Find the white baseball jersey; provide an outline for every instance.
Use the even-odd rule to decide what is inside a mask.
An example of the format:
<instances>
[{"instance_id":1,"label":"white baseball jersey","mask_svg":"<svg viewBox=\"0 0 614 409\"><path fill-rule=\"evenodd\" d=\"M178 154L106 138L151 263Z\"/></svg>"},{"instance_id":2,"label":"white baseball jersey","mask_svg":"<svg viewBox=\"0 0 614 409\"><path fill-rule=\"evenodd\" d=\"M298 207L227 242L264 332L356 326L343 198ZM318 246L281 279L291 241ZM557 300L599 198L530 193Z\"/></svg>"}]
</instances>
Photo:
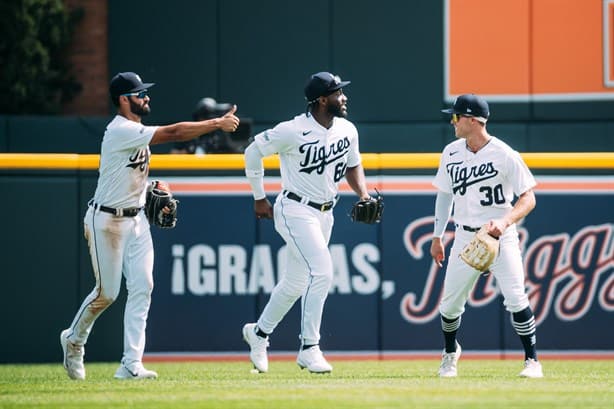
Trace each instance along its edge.
<instances>
[{"instance_id":1,"label":"white baseball jersey","mask_svg":"<svg viewBox=\"0 0 614 409\"><path fill-rule=\"evenodd\" d=\"M126 368L133 368L141 363L145 345L145 330L153 286L153 273L154 251L148 220L142 210L135 216L121 217L89 206L84 218L84 232L88 243L95 279L95 287L85 298L66 334L67 340L78 345L85 345L95 321L117 297L124 276L128 295L125 308L124 325L124 347L122 363ZM108 125L102 140L98 183L93 200L99 205L115 208L143 207L145 200L150 154L149 144L157 126L146 126L117 115Z\"/></svg>"},{"instance_id":2,"label":"white baseball jersey","mask_svg":"<svg viewBox=\"0 0 614 409\"><path fill-rule=\"evenodd\" d=\"M97 204L114 208L142 207L145 203L146 188L149 169L150 151L149 144L158 126L146 126L140 123L129 120L118 114L107 126L102 142L101 149L98 184L94 196L94 200Z\"/></svg>"},{"instance_id":3,"label":"white baseball jersey","mask_svg":"<svg viewBox=\"0 0 614 409\"><path fill-rule=\"evenodd\" d=\"M467 149L465 139L459 139L447 145L442 152L439 168L433 183L440 191L454 194L454 219L457 224L473 227L479 227L491 220L501 218L511 210L513 198L536 186L535 179L518 153L498 138L492 137L490 141L475 154Z\"/></svg>"},{"instance_id":4,"label":"white baseball jersey","mask_svg":"<svg viewBox=\"0 0 614 409\"><path fill-rule=\"evenodd\" d=\"M361 161L359 152L358 133L354 125L349 121L343 118L335 117L332 126L328 129L319 124L310 114L301 114L291 120L280 123L273 128L260 133L255 136L255 141L263 156L268 156L278 152L280 159L280 171L282 179L282 188L295 193L312 201L322 203L333 200L337 194L339 181L344 177L347 167L354 167L359 165Z\"/></svg>"}]
</instances>

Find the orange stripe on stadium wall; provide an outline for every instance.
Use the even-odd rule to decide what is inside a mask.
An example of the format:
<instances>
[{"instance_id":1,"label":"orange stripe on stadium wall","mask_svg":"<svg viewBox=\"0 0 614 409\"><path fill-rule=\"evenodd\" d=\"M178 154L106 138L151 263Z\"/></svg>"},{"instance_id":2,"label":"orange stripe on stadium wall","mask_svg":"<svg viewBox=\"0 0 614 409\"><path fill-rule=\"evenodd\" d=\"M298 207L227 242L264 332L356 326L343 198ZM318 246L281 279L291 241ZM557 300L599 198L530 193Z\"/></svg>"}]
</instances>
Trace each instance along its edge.
<instances>
[{"instance_id":1,"label":"orange stripe on stadium wall","mask_svg":"<svg viewBox=\"0 0 614 409\"><path fill-rule=\"evenodd\" d=\"M168 182L172 191L177 194L196 195L222 195L226 194L243 195L251 195L251 188L245 178L231 177L170 177L162 179ZM566 177L562 176L552 177L542 176L537 178L538 183L535 189L536 193L547 193L614 194L614 177L609 176L581 177ZM381 177L367 177L368 188L371 192L376 188L385 195L410 193L417 194L435 194L436 190L432 184L433 177L407 176L383 176ZM265 190L268 194L275 194L282 190L280 177L267 177L264 184ZM353 194L352 189L344 180L339 186L340 194Z\"/></svg>"},{"instance_id":2,"label":"orange stripe on stadium wall","mask_svg":"<svg viewBox=\"0 0 614 409\"><path fill-rule=\"evenodd\" d=\"M561 101L614 99L614 19L614 0L445 0L444 20L445 98L449 103L458 95L466 93L480 94L490 101Z\"/></svg>"}]
</instances>

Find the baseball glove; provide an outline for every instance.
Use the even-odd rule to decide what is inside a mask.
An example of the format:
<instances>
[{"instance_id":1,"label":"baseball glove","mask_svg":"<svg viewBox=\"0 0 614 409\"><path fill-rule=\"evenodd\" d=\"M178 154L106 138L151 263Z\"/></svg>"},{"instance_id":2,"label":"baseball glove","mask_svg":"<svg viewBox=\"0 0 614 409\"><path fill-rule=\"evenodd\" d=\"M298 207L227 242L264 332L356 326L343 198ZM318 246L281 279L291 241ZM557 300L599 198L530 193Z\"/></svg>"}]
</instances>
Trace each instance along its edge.
<instances>
[{"instance_id":1,"label":"baseball glove","mask_svg":"<svg viewBox=\"0 0 614 409\"><path fill-rule=\"evenodd\" d=\"M483 225L478 231L469 243L464 247L459 256L466 264L479 271L483 272L488 269L497 256L499 251L499 239L488 234L486 225Z\"/></svg>"},{"instance_id":2,"label":"baseball glove","mask_svg":"<svg viewBox=\"0 0 614 409\"><path fill-rule=\"evenodd\" d=\"M165 182L155 180L148 186L146 196L145 213L150 223L161 228L174 228L177 221L177 206L179 201L173 198L169 185Z\"/></svg>"},{"instance_id":3,"label":"baseball glove","mask_svg":"<svg viewBox=\"0 0 614 409\"><path fill-rule=\"evenodd\" d=\"M353 222L360 222L370 224L379 223L381 220L384 208L383 196L376 190L377 194L377 198L371 198L364 200L360 200L354 203L350 213L350 217Z\"/></svg>"}]
</instances>

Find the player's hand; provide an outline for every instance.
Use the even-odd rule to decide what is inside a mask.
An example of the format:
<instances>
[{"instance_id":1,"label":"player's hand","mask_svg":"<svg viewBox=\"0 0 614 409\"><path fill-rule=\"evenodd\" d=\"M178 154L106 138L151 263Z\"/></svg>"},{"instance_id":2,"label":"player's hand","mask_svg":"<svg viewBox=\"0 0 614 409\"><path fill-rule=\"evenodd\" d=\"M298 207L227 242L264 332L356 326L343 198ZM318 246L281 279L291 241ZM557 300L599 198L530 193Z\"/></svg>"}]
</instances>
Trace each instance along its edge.
<instances>
[{"instance_id":1,"label":"player's hand","mask_svg":"<svg viewBox=\"0 0 614 409\"><path fill-rule=\"evenodd\" d=\"M240 122L239 118L235 114L237 107L236 105L233 105L231 109L223 116L220 119L220 129L226 132L233 132L237 129Z\"/></svg>"},{"instance_id":2,"label":"player's hand","mask_svg":"<svg viewBox=\"0 0 614 409\"><path fill-rule=\"evenodd\" d=\"M499 238L505 231L509 225L509 223L504 219L493 219L495 220L490 220L488 224L487 225L488 234L496 238Z\"/></svg>"},{"instance_id":3,"label":"player's hand","mask_svg":"<svg viewBox=\"0 0 614 409\"><path fill-rule=\"evenodd\" d=\"M258 219L264 218L267 219L273 219L273 207L269 201L265 196L265 198L254 201L254 211Z\"/></svg>"},{"instance_id":4,"label":"player's hand","mask_svg":"<svg viewBox=\"0 0 614 409\"><path fill-rule=\"evenodd\" d=\"M432 239L430 252L433 259L438 266L442 268L442 263L445 259L444 247L442 241L442 239L438 237L435 237Z\"/></svg>"}]
</instances>

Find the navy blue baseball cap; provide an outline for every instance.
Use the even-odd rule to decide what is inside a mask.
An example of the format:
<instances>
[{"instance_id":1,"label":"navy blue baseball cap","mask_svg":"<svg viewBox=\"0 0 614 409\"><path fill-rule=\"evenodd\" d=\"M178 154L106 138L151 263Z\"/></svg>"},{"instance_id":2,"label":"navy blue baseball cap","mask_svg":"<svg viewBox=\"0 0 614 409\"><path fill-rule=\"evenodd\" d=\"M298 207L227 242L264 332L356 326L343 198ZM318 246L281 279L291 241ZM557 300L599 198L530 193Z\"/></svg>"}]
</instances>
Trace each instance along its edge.
<instances>
[{"instance_id":1,"label":"navy blue baseball cap","mask_svg":"<svg viewBox=\"0 0 614 409\"><path fill-rule=\"evenodd\" d=\"M465 94L459 96L455 101L452 108L441 110L441 112L452 114L471 116L484 123L489 119L489 107L487 102L480 97L474 94Z\"/></svg>"},{"instance_id":2,"label":"navy blue baseball cap","mask_svg":"<svg viewBox=\"0 0 614 409\"><path fill-rule=\"evenodd\" d=\"M143 83L139 75L133 72L120 72L113 77L110 83L109 90L111 97L119 97L120 95L130 93L142 91L147 89L156 84L154 83Z\"/></svg>"},{"instance_id":3,"label":"navy blue baseball cap","mask_svg":"<svg viewBox=\"0 0 614 409\"><path fill-rule=\"evenodd\" d=\"M315 100L321 96L327 96L351 83L350 81L342 81L339 76L334 75L329 72L318 72L311 76L306 85L304 91L306 100L310 102Z\"/></svg>"}]
</instances>

